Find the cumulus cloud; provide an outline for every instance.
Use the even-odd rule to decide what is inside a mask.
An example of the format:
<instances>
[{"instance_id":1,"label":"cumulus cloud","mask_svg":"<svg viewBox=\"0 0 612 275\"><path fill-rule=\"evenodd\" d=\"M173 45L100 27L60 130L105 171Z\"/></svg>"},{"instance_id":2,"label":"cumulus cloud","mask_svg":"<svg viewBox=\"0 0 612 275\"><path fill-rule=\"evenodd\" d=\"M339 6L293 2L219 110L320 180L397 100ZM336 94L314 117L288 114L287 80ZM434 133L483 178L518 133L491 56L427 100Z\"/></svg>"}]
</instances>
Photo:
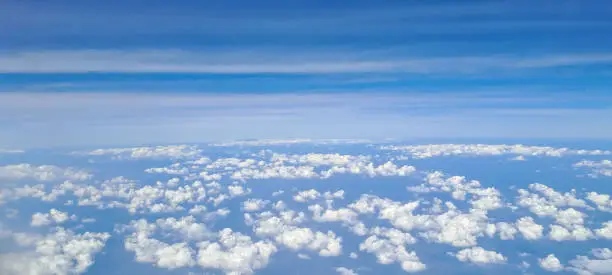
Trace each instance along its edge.
<instances>
[{"instance_id":1,"label":"cumulus cloud","mask_svg":"<svg viewBox=\"0 0 612 275\"><path fill-rule=\"evenodd\" d=\"M32 215L31 226L37 227L49 225L53 223L57 224L61 224L65 222L69 219L76 219L76 216L69 216L68 213L60 211L56 209L50 209L49 213L36 213Z\"/></svg>"},{"instance_id":2,"label":"cumulus cloud","mask_svg":"<svg viewBox=\"0 0 612 275\"><path fill-rule=\"evenodd\" d=\"M550 254L546 257L538 260L539 264L541 268L547 271L554 272L558 272L563 270L564 268L559 259L554 256L556 255L552 254Z\"/></svg>"},{"instance_id":3,"label":"cumulus cloud","mask_svg":"<svg viewBox=\"0 0 612 275\"><path fill-rule=\"evenodd\" d=\"M530 240L536 240L541 238L543 234L543 226L536 223L532 217L523 217L516 221L516 226L518 230L523 236L525 239Z\"/></svg>"},{"instance_id":4,"label":"cumulus cloud","mask_svg":"<svg viewBox=\"0 0 612 275\"><path fill-rule=\"evenodd\" d=\"M360 244L359 249L366 252L373 253L376 257L378 262L382 264L391 264L395 262L399 263L404 271L409 272L418 272L426 269L426 265L420 261L419 257L417 256L415 252L409 252L406 250L404 245L398 245L391 240L386 238L380 238L373 234Z\"/></svg>"},{"instance_id":5,"label":"cumulus cloud","mask_svg":"<svg viewBox=\"0 0 612 275\"><path fill-rule=\"evenodd\" d=\"M579 168L585 168L590 169L590 176L593 177L603 176L608 177L612 177L612 160L606 160L596 161L584 160L574 164L574 167Z\"/></svg>"},{"instance_id":6,"label":"cumulus cloud","mask_svg":"<svg viewBox=\"0 0 612 275\"><path fill-rule=\"evenodd\" d=\"M110 238L110 234L106 233L96 233L88 232L80 234L76 234L72 231L61 228L57 228L51 233L45 236L37 236L21 235L23 240L16 243L29 247L33 247L33 251L13 253L0 254L0 274L13 275L29 274L54 275L82 274L86 272L90 266L94 263L94 255L98 253L104 248L106 241Z\"/></svg>"},{"instance_id":7,"label":"cumulus cloud","mask_svg":"<svg viewBox=\"0 0 612 275\"><path fill-rule=\"evenodd\" d=\"M262 209L268 204L270 203L270 201L259 199L250 199L242 203L242 207L243 211L248 212L260 211Z\"/></svg>"},{"instance_id":8,"label":"cumulus cloud","mask_svg":"<svg viewBox=\"0 0 612 275\"><path fill-rule=\"evenodd\" d=\"M595 204L598 210L606 212L612 212L612 200L610 199L610 195L606 194L600 194L596 192L589 192L587 195L587 200L588 200Z\"/></svg>"},{"instance_id":9,"label":"cumulus cloud","mask_svg":"<svg viewBox=\"0 0 612 275\"><path fill-rule=\"evenodd\" d=\"M612 239L612 221L606 221L608 222L604 222L602 227L598 229L595 230L596 235L599 237L607 239Z\"/></svg>"},{"instance_id":10,"label":"cumulus cloud","mask_svg":"<svg viewBox=\"0 0 612 275\"><path fill-rule=\"evenodd\" d=\"M303 212L298 213L291 211L282 211L277 216L270 212L265 212L257 215L257 220L248 214L245 214L245 220L247 224L253 226L253 230L257 236L273 239L276 243L295 251L306 249L313 251L318 251L320 256L339 256L342 252L342 238L338 236L332 231L322 232L303 227L296 226L305 220L305 216Z\"/></svg>"},{"instance_id":11,"label":"cumulus cloud","mask_svg":"<svg viewBox=\"0 0 612 275\"><path fill-rule=\"evenodd\" d=\"M3 179L19 180L26 179L33 179L39 181L48 181L65 180L82 181L90 179L92 175L85 171L72 168L64 168L52 165L47 165L37 166L23 163L21 164L0 166L0 178Z\"/></svg>"},{"instance_id":12,"label":"cumulus cloud","mask_svg":"<svg viewBox=\"0 0 612 275\"><path fill-rule=\"evenodd\" d=\"M609 249L593 249L591 252L595 258L590 258L586 256L578 256L573 260L570 261L568 269L576 272L581 275L606 274L612 273L612 253L610 253Z\"/></svg>"},{"instance_id":13,"label":"cumulus cloud","mask_svg":"<svg viewBox=\"0 0 612 275\"><path fill-rule=\"evenodd\" d=\"M255 270L260 269L268 265L270 257L278 251L275 245L266 241L261 241L253 242L251 238L240 233L235 232L228 228L219 231L219 239L215 242L209 241L198 243L198 251L197 264L203 268L219 269L228 274L253 274Z\"/></svg>"},{"instance_id":14,"label":"cumulus cloud","mask_svg":"<svg viewBox=\"0 0 612 275\"><path fill-rule=\"evenodd\" d=\"M455 255L458 260L464 262L470 262L476 264L482 265L489 264L498 264L505 263L507 259L501 254L494 251L488 251L481 247L472 247L461 250Z\"/></svg>"},{"instance_id":15,"label":"cumulus cloud","mask_svg":"<svg viewBox=\"0 0 612 275\"><path fill-rule=\"evenodd\" d=\"M295 202L301 202L303 203L309 201L318 199L321 195L318 191L314 189L309 189L311 190L306 190L298 192L293 198Z\"/></svg>"},{"instance_id":16,"label":"cumulus cloud","mask_svg":"<svg viewBox=\"0 0 612 275\"><path fill-rule=\"evenodd\" d=\"M172 269L187 267L195 265L194 257L195 253L194 249L189 246L188 241L198 241L213 238L214 234L208 230L204 224L196 223L194 216L187 216L179 219L173 218L159 219L154 223L150 223L143 219L131 222L124 228L132 232L125 240L125 249L135 253L136 261L141 262L152 263L161 268ZM156 232L163 232L173 235L183 241L178 243L170 244L151 237Z\"/></svg>"}]
</instances>

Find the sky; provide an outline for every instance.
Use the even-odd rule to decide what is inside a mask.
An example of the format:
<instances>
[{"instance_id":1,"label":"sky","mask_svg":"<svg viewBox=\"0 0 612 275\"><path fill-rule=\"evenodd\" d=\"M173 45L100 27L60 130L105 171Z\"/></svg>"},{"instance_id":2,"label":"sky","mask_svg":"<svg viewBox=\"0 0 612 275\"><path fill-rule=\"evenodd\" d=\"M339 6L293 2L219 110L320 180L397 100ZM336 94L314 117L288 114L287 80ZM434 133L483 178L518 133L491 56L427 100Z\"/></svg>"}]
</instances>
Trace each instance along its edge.
<instances>
[{"instance_id":1,"label":"sky","mask_svg":"<svg viewBox=\"0 0 612 275\"><path fill-rule=\"evenodd\" d=\"M20 1L4 0L0 7L0 147L27 148L193 142L261 138L549 138L608 139L612 137L612 96L609 89L612 83L612 6L606 1L409 1L195 1Z\"/></svg>"}]
</instances>

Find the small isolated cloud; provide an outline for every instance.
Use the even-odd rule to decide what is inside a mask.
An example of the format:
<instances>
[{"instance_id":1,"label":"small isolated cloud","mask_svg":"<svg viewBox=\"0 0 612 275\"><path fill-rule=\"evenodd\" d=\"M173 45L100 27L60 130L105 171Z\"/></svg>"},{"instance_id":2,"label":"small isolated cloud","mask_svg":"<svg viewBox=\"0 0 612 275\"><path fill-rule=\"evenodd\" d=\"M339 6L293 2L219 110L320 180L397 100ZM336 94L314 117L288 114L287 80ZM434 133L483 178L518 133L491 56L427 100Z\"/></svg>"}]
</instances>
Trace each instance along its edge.
<instances>
[{"instance_id":1,"label":"small isolated cloud","mask_svg":"<svg viewBox=\"0 0 612 275\"><path fill-rule=\"evenodd\" d=\"M547 271L554 272L558 272L563 270L564 268L558 258L556 258L554 254L550 254L544 258L538 260L539 264L541 268Z\"/></svg>"},{"instance_id":2,"label":"small isolated cloud","mask_svg":"<svg viewBox=\"0 0 612 275\"><path fill-rule=\"evenodd\" d=\"M242 203L242 207L243 211L248 212L253 212L262 210L266 205L270 203L270 201L259 199L250 199Z\"/></svg>"},{"instance_id":3,"label":"small isolated cloud","mask_svg":"<svg viewBox=\"0 0 612 275\"><path fill-rule=\"evenodd\" d=\"M336 270L337 273L341 275L359 275L353 270L348 268L342 267L337 267Z\"/></svg>"},{"instance_id":4,"label":"small isolated cloud","mask_svg":"<svg viewBox=\"0 0 612 275\"><path fill-rule=\"evenodd\" d=\"M476 264L482 265L491 264L501 264L506 262L506 258L501 254L494 251L490 251L486 250L481 247L473 247L471 248L467 248L460 251L455 255L458 260L464 262L470 262Z\"/></svg>"}]
</instances>

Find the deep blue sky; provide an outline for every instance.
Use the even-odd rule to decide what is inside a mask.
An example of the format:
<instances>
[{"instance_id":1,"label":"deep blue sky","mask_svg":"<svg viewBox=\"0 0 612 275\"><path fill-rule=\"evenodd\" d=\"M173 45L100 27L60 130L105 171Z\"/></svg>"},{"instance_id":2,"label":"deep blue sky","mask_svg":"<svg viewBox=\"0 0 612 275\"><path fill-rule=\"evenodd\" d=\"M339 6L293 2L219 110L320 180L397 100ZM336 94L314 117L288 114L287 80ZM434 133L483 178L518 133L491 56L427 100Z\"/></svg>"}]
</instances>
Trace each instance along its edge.
<instances>
[{"instance_id":1,"label":"deep blue sky","mask_svg":"<svg viewBox=\"0 0 612 275\"><path fill-rule=\"evenodd\" d=\"M453 111L468 105L476 112L481 106L471 103L439 103L448 98L473 99L512 98L513 105L488 103L486 107L515 115L518 108L531 114L544 112L557 116L531 125L508 115L502 119L525 127L491 131L490 125L477 129L447 132L395 131L426 122L405 123L406 119L414 120L413 108L395 112L394 116L403 118L376 136L410 137L415 136L506 136L510 135L546 137L612 137L611 126L605 118L611 116L612 52L612 5L607 1L266 1L9 1L0 2L0 97L9 106L22 106L17 113L5 110L1 124L21 129L41 128L33 124L37 117L46 118L41 123L51 131L63 124L71 125L70 117L88 117L81 111L50 121L59 112L45 113L30 102L43 100L40 94L75 93L72 99L100 93L120 102L129 102L119 96L126 93L137 93L144 97L174 95L194 97L193 102L211 102L210 95L239 94L246 103L257 94L289 95L302 94L332 96L338 94L369 98L381 94L395 96L399 102L427 96L431 106L429 115L438 115L441 107L452 114L452 120L464 115ZM196 123L189 129L205 127L186 140L199 141L203 133L213 139L252 137L280 137L309 135L312 131L297 125L293 134L267 129L264 135L256 135L248 129L229 135L211 135L212 130ZM360 135L355 127L321 136L339 137ZM13 145L26 131L0 137L0 143ZM466 128L494 122L468 120L447 124L451 126L466 124ZM367 109L399 110L395 106L379 105L375 99ZM294 111L303 101L285 101L284 107ZM381 124L389 123L388 119L366 115L367 120ZM69 105L78 103L61 99L64 95L46 100ZM330 128L347 127L348 121L339 120L330 124ZM11 92L30 92L17 101ZM136 117L150 117L141 113L123 115L139 121ZM348 99L343 106L355 109L355 104ZM342 114L354 121L355 112ZM166 113L161 109L159 115L172 116L177 112ZM310 117L306 121L313 123L322 119ZM555 129L541 129L546 125L557 125ZM270 125L270 121L261 121L254 124ZM91 108L89 114L101 113ZM190 113L187 117L194 119L197 115ZM568 132L559 131L564 124ZM116 104L99 108L107 110ZM315 112L330 117L331 113ZM63 105L58 109L71 109ZM177 139L161 139L171 142Z\"/></svg>"}]
</instances>

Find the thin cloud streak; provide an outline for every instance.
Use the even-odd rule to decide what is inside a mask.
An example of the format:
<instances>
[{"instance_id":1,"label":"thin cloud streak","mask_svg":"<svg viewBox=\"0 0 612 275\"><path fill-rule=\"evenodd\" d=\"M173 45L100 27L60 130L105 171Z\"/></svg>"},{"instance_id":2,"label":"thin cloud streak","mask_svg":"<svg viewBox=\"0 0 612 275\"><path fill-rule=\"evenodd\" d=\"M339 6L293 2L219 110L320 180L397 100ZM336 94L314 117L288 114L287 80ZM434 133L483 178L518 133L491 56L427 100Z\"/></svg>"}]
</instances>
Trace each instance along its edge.
<instances>
[{"instance_id":1,"label":"thin cloud streak","mask_svg":"<svg viewBox=\"0 0 612 275\"><path fill-rule=\"evenodd\" d=\"M8 52L0 53L0 73L87 73L91 72L112 73L162 73L241 74L263 73L276 74L315 74L338 73L395 73L399 72L428 74L445 73L483 73L491 70L508 71L530 69L545 69L566 66L607 64L612 63L612 53L590 54L571 54L527 57L507 56L477 56L420 58L396 57L362 58L359 54L343 53L281 53L265 52L216 52L212 53L192 51L160 50L151 51L143 50L124 51L110 50L77 50L75 51L60 51Z\"/></svg>"},{"instance_id":2,"label":"thin cloud streak","mask_svg":"<svg viewBox=\"0 0 612 275\"><path fill-rule=\"evenodd\" d=\"M612 138L612 108L589 108L573 109L561 106L556 110L539 104L528 108L529 97L522 100L471 95L448 94L444 96L420 94L319 94L311 95L289 94L268 94L216 95L196 94L186 95L61 93L57 94L33 93L0 93L0 148L21 148L63 146L129 145L160 143L202 142L251 138L262 139L307 138L317 139L352 138L378 139L391 138L439 137L452 138L475 137L526 138L542 137L555 138Z\"/></svg>"}]
</instances>

